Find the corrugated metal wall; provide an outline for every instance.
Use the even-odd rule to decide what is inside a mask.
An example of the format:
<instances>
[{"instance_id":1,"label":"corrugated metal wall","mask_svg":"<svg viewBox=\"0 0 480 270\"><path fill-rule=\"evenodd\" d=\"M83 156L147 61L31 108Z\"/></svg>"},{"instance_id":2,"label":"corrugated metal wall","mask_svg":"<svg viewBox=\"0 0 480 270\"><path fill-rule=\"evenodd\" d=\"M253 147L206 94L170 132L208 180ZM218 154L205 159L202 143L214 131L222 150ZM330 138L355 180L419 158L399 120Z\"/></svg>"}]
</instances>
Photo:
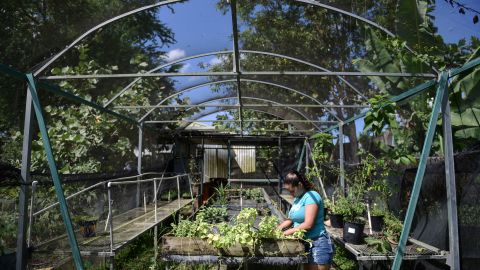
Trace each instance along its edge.
<instances>
[{"instance_id":1,"label":"corrugated metal wall","mask_svg":"<svg viewBox=\"0 0 480 270\"><path fill-rule=\"evenodd\" d=\"M209 149L205 149L204 153L204 157L205 175L211 178L227 178L228 172L228 166L227 155L228 157L227 149L221 149L225 146L219 145L205 145L205 148L211 148Z\"/></svg>"},{"instance_id":2,"label":"corrugated metal wall","mask_svg":"<svg viewBox=\"0 0 480 270\"><path fill-rule=\"evenodd\" d=\"M205 175L211 178L228 178L228 151L225 146L221 145L205 145L205 149L204 153ZM237 163L242 173L251 173L255 172L256 168L255 160L256 160L255 146L233 146L231 155L232 165Z\"/></svg>"},{"instance_id":3,"label":"corrugated metal wall","mask_svg":"<svg viewBox=\"0 0 480 270\"><path fill-rule=\"evenodd\" d=\"M243 174L252 173L256 172L256 155L255 146L235 146L233 147L232 148L233 152L232 161L237 163L240 170Z\"/></svg>"}]
</instances>

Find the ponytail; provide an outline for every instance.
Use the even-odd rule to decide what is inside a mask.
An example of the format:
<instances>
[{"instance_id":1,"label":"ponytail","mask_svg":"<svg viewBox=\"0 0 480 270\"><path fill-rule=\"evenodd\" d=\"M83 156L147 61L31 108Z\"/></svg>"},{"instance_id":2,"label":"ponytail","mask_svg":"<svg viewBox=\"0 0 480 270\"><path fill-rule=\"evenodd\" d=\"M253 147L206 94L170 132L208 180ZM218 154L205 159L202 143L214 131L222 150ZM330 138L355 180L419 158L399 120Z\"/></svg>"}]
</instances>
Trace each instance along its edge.
<instances>
[{"instance_id":1,"label":"ponytail","mask_svg":"<svg viewBox=\"0 0 480 270\"><path fill-rule=\"evenodd\" d=\"M284 183L286 184L290 184L293 186L298 186L300 182L302 184L306 190L311 190L314 188L312 183L306 180L302 175L302 174L295 170L290 170L285 177L285 179Z\"/></svg>"}]
</instances>

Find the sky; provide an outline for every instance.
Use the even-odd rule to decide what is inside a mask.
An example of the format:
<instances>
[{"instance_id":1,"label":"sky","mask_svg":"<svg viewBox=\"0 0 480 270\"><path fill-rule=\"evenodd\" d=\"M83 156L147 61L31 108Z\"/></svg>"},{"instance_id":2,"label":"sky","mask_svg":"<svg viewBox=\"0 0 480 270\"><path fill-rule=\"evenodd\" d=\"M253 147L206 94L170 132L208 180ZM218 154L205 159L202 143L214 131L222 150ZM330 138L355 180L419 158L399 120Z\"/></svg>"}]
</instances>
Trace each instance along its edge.
<instances>
[{"instance_id":1,"label":"sky","mask_svg":"<svg viewBox=\"0 0 480 270\"><path fill-rule=\"evenodd\" d=\"M231 31L231 16L229 12L224 14L216 9L217 0L188 1L186 4L174 4L174 12L170 9L166 8L162 8L158 14L159 18L175 31L175 37L177 42L168 48L163 48L168 51L167 60L173 60L188 56L215 51L232 50ZM462 38L468 38L473 35L480 38L480 23L473 24L472 19L474 14L468 11L465 15L460 14L457 8L452 8L448 3L443 0L437 0L436 8L432 14L435 18L435 25L446 43L456 43ZM208 63L214 63L219 60L214 56L189 61L182 67L181 72L187 72L202 71L198 66L199 62ZM193 100L201 95L206 95L209 91L208 86L185 94ZM179 85L189 86L207 78L178 78ZM459 2L480 11L480 0L463 0ZM363 120L360 119L356 121L358 133L363 129ZM201 119L216 120L216 113Z\"/></svg>"},{"instance_id":2,"label":"sky","mask_svg":"<svg viewBox=\"0 0 480 270\"><path fill-rule=\"evenodd\" d=\"M450 43L455 43L462 38L468 38L472 36L480 37L480 22L476 24L473 24L473 13L466 11L465 15L460 14L457 8L452 8L448 3L443 0L437 0L437 6L433 13L435 17L435 25L438 29L438 33L442 36L445 42ZM480 0L461 0L460 2L476 10L480 11Z\"/></svg>"}]
</instances>

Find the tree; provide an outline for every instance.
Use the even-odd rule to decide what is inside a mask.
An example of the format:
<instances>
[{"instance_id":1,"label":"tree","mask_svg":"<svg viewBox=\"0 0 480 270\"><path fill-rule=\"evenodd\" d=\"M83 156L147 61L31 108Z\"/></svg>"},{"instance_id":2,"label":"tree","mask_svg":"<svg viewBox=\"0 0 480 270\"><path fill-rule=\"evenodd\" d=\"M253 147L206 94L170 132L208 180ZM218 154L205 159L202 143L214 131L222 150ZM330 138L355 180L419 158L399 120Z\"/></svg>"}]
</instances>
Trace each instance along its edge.
<instances>
[{"instance_id":1,"label":"tree","mask_svg":"<svg viewBox=\"0 0 480 270\"><path fill-rule=\"evenodd\" d=\"M24 71L30 70L39 63L50 57L85 31L110 17L149 3L154 1L121 1L85 0L67 4L43 1L8 1L2 1L0 21L5 27L0 30L0 45L3 49L0 62L10 64L15 68ZM156 18L156 10L148 10L123 19L103 28L87 38L77 47L71 50L59 59L43 73L55 75L106 73L112 73L119 70L126 73L143 72L164 62L162 47L175 42L174 33ZM97 171L101 169L119 169L112 164L101 164L101 156L117 156L121 159L130 159L133 152L133 143L136 139L137 128L83 106L72 104L56 96L46 95L40 89L40 94L45 111L55 153L59 158L61 172L78 172ZM25 102L25 83L7 78L0 81L2 92L0 96L0 136L2 140L0 151L3 159L19 166L21 147L21 137L19 131L23 130L23 110ZM113 105L151 105L173 91L173 81L163 78L141 79L128 91L116 101ZM58 82L61 88L100 104L111 98L130 81L122 80L91 80L65 81ZM35 134L34 139L32 157L34 169L47 170L39 135ZM182 65L169 66L166 71L177 71Z\"/></svg>"}]
</instances>

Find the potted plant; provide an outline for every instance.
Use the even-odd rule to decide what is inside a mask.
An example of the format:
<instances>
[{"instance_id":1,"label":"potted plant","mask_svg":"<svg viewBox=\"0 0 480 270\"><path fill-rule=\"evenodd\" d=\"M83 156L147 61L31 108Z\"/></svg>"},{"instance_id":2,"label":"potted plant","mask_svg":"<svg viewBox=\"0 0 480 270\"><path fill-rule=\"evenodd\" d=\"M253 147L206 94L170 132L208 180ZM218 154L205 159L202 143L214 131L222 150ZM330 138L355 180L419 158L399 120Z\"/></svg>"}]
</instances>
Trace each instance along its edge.
<instances>
[{"instance_id":1,"label":"potted plant","mask_svg":"<svg viewBox=\"0 0 480 270\"><path fill-rule=\"evenodd\" d=\"M371 212L370 217L371 225L371 229L376 232L381 232L384 224L384 217L386 213L386 210L382 207L379 206L375 203L374 202Z\"/></svg>"},{"instance_id":2,"label":"potted plant","mask_svg":"<svg viewBox=\"0 0 480 270\"><path fill-rule=\"evenodd\" d=\"M384 221L384 217L388 210L387 203L391 193L386 177L388 176L388 166L387 162L383 159L377 159L377 163L378 167L370 186L368 188L369 196L376 198L376 202L372 206L370 217L372 230L377 232L381 231Z\"/></svg>"},{"instance_id":3,"label":"potted plant","mask_svg":"<svg viewBox=\"0 0 480 270\"><path fill-rule=\"evenodd\" d=\"M330 206L330 212L329 216L330 220L330 223L333 228L343 228L344 224L344 215L349 213L348 212L348 203L347 199L343 196L339 196L335 202L335 203Z\"/></svg>"},{"instance_id":4,"label":"potted plant","mask_svg":"<svg viewBox=\"0 0 480 270\"><path fill-rule=\"evenodd\" d=\"M183 194L182 192L182 197L183 199L187 199L191 198L191 193L189 192L184 192Z\"/></svg>"},{"instance_id":5,"label":"potted plant","mask_svg":"<svg viewBox=\"0 0 480 270\"><path fill-rule=\"evenodd\" d=\"M346 242L358 245L363 242L363 233L365 225L365 220L362 216L365 208L363 202L357 200L354 198L351 197L347 198L346 213L344 214L344 218L343 237Z\"/></svg>"},{"instance_id":6,"label":"potted plant","mask_svg":"<svg viewBox=\"0 0 480 270\"><path fill-rule=\"evenodd\" d=\"M88 237L92 237L96 236L96 227L98 219L97 216L93 215L76 215L72 220L77 224L80 226L81 233L83 237L87 238Z\"/></svg>"},{"instance_id":7,"label":"potted plant","mask_svg":"<svg viewBox=\"0 0 480 270\"><path fill-rule=\"evenodd\" d=\"M177 198L177 191L173 190L168 190L168 192L162 194L160 198L161 201L167 201L169 202Z\"/></svg>"},{"instance_id":8,"label":"potted plant","mask_svg":"<svg viewBox=\"0 0 480 270\"><path fill-rule=\"evenodd\" d=\"M331 210L333 206L332 202L327 198L325 199L324 200L324 220L328 219L327 218L327 216Z\"/></svg>"}]
</instances>

